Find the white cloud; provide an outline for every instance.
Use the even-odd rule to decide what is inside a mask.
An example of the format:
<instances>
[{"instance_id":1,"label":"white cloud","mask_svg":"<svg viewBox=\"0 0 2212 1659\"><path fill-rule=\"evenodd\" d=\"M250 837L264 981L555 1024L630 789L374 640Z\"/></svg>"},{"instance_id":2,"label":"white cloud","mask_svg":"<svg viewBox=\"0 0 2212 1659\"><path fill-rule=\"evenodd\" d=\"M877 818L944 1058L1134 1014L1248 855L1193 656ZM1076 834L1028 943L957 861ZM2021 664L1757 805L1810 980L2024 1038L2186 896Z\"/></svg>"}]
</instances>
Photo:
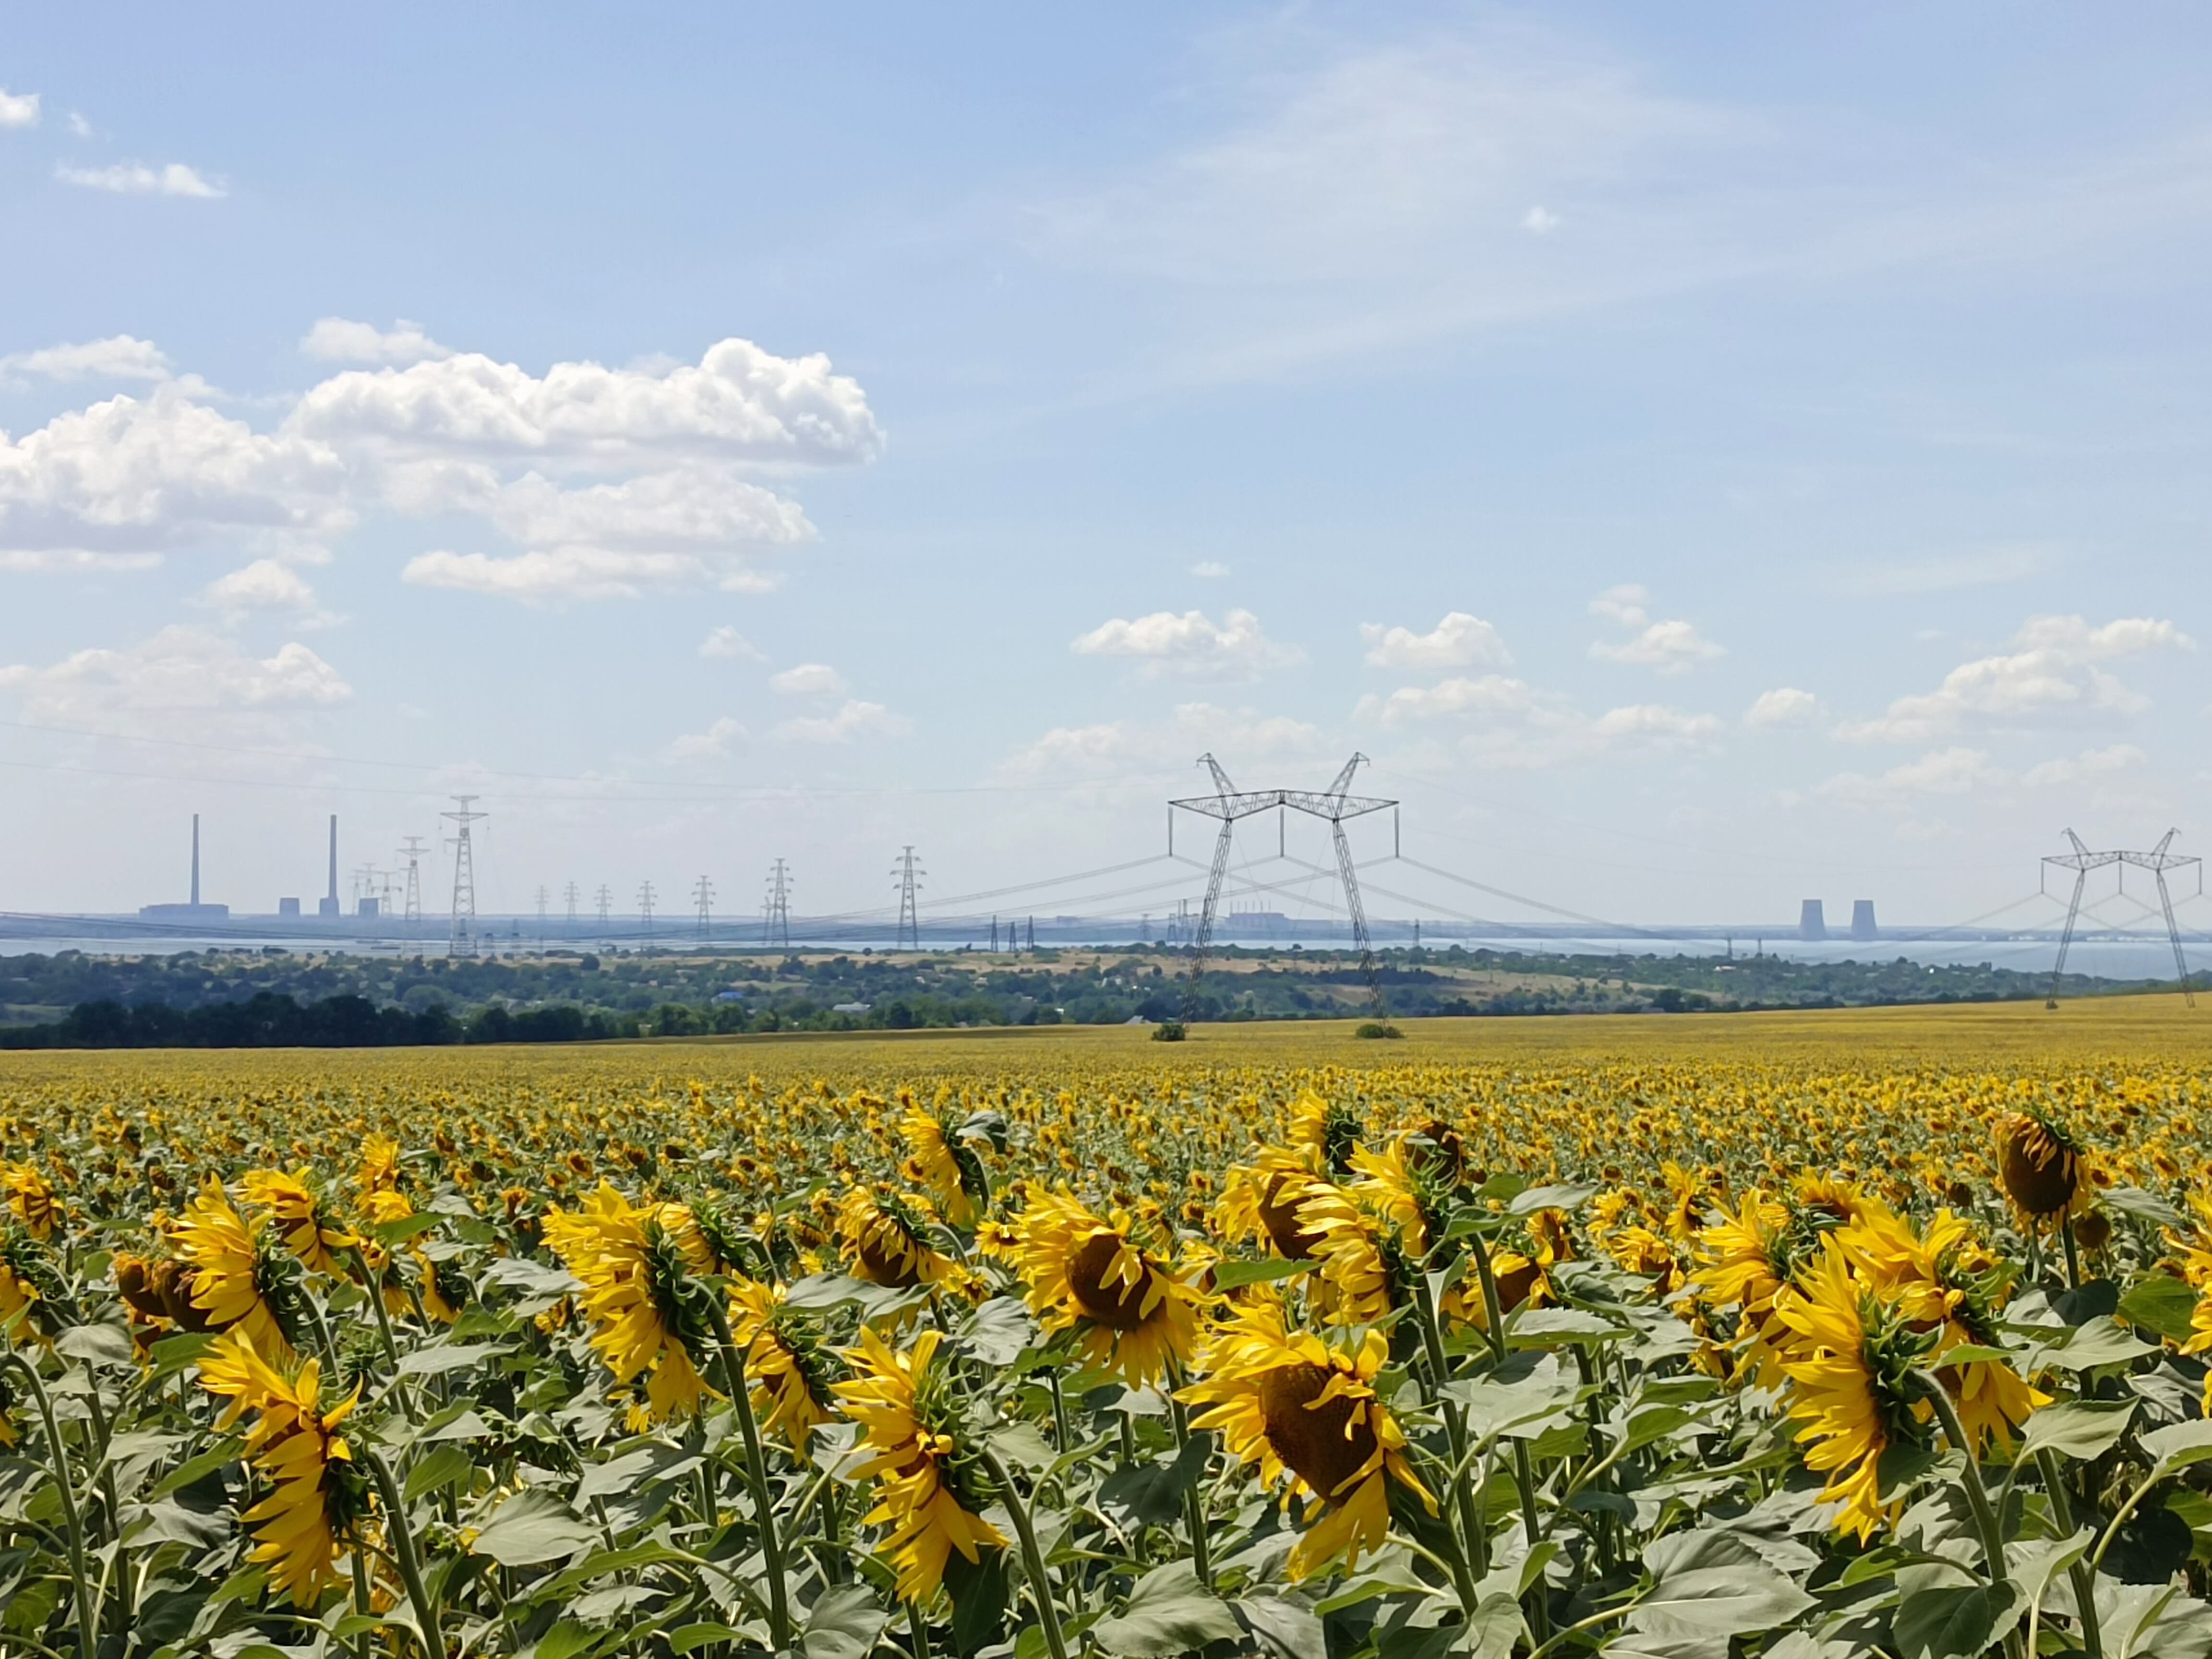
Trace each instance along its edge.
<instances>
[{"instance_id":1,"label":"white cloud","mask_svg":"<svg viewBox=\"0 0 2212 1659\"><path fill-rule=\"evenodd\" d=\"M1723 647L1702 637L1690 623L1678 619L1652 621L1648 613L1649 592L1640 586L1631 584L1611 588L1590 602L1590 613L1640 631L1625 642L1594 642L1589 654L1603 659L1654 668L1662 675L1684 672L1694 664L1725 654Z\"/></svg>"},{"instance_id":2,"label":"white cloud","mask_svg":"<svg viewBox=\"0 0 2212 1659\"><path fill-rule=\"evenodd\" d=\"M877 702L848 699L833 715L824 718L799 718L781 722L773 732L779 741L827 744L847 743L861 738L900 736L910 729L910 722Z\"/></svg>"},{"instance_id":3,"label":"white cloud","mask_svg":"<svg viewBox=\"0 0 2212 1659\"><path fill-rule=\"evenodd\" d=\"M79 112L71 111L67 117L67 124L71 135L80 139L89 138L95 136L95 131L91 123Z\"/></svg>"},{"instance_id":4,"label":"white cloud","mask_svg":"<svg viewBox=\"0 0 2212 1659\"><path fill-rule=\"evenodd\" d=\"M390 331L379 330L374 325L327 316L318 320L299 343L303 354L319 360L354 363L405 366L425 361L444 360L454 355L451 349L430 338L418 324L399 319Z\"/></svg>"},{"instance_id":5,"label":"white cloud","mask_svg":"<svg viewBox=\"0 0 2212 1659\"><path fill-rule=\"evenodd\" d=\"M40 119L41 94L11 94L0 88L0 129L24 129L36 126Z\"/></svg>"},{"instance_id":6,"label":"white cloud","mask_svg":"<svg viewBox=\"0 0 2212 1659\"><path fill-rule=\"evenodd\" d=\"M1795 688L1781 687L1761 693L1744 715L1744 725L1754 727L1793 726L1805 725L1820 717L1821 702L1814 694Z\"/></svg>"},{"instance_id":7,"label":"white cloud","mask_svg":"<svg viewBox=\"0 0 2212 1659\"><path fill-rule=\"evenodd\" d=\"M1628 705L1589 717L1562 696L1540 690L1515 677L1492 675L1449 678L1431 687L1402 687L1386 696L1362 698L1357 713L1391 728L1417 722L1449 722L1461 728L1458 742L1463 751L1489 765L1536 769L1571 763L1611 752L1681 749L1702 746L1720 730L1721 721L1710 714L1689 714L1656 704Z\"/></svg>"},{"instance_id":8,"label":"white cloud","mask_svg":"<svg viewBox=\"0 0 2212 1659\"><path fill-rule=\"evenodd\" d=\"M1231 574L1231 566L1218 561L1207 560L1199 562L1191 567L1190 574L1200 579L1216 580L1228 577Z\"/></svg>"},{"instance_id":9,"label":"white cloud","mask_svg":"<svg viewBox=\"0 0 2212 1659\"><path fill-rule=\"evenodd\" d=\"M46 668L18 664L0 669L0 690L21 695L25 718L38 722L76 726L143 726L148 716L218 714L283 714L328 708L349 700L352 690L336 669L302 643L289 642L270 658L254 658L229 639L202 629L172 625L129 649L83 649Z\"/></svg>"},{"instance_id":10,"label":"white cloud","mask_svg":"<svg viewBox=\"0 0 2212 1659\"><path fill-rule=\"evenodd\" d=\"M799 665L771 676L769 684L772 690L783 696L840 696L848 689L846 680L834 667L824 664L810 663Z\"/></svg>"},{"instance_id":11,"label":"white cloud","mask_svg":"<svg viewBox=\"0 0 2212 1659\"><path fill-rule=\"evenodd\" d=\"M299 612L315 621L324 620L313 588L291 567L274 558L263 558L228 573L208 586L203 596L204 601L234 618L255 611L285 611Z\"/></svg>"},{"instance_id":12,"label":"white cloud","mask_svg":"<svg viewBox=\"0 0 2212 1659\"><path fill-rule=\"evenodd\" d=\"M749 640L732 625L722 624L712 629L698 648L698 655L707 658L724 658L765 663L767 658Z\"/></svg>"},{"instance_id":13,"label":"white cloud","mask_svg":"<svg viewBox=\"0 0 2212 1659\"><path fill-rule=\"evenodd\" d=\"M2077 615L2033 617L2019 632L2009 652L1966 662L1951 671L1936 691L1897 699L1881 717L1838 725L1834 734L1845 742L1919 744L1966 727L2018 728L2141 712L2148 702L2096 664L2158 650L2193 648L2193 641L2167 619L2123 618L2094 627Z\"/></svg>"},{"instance_id":14,"label":"white cloud","mask_svg":"<svg viewBox=\"0 0 2212 1659\"><path fill-rule=\"evenodd\" d=\"M161 381L170 378L172 371L168 357L151 343L125 334L86 343L64 344L0 357L0 372L21 372L59 381L71 381L86 379Z\"/></svg>"},{"instance_id":15,"label":"white cloud","mask_svg":"<svg viewBox=\"0 0 2212 1659\"><path fill-rule=\"evenodd\" d=\"M1478 665L1510 665L1511 659L1495 628L1490 623L1464 611L1448 612L1433 630L1419 635L1405 627L1364 623L1359 631L1369 647L1364 660L1371 666L1411 671L1461 667Z\"/></svg>"},{"instance_id":16,"label":"white cloud","mask_svg":"<svg viewBox=\"0 0 2212 1659\"><path fill-rule=\"evenodd\" d=\"M1304 660L1303 651L1267 639L1256 616L1248 610L1231 610L1219 627L1198 610L1178 614L1164 611L1130 619L1113 618L1071 642L1077 653L1142 659L1146 673L1173 673L1194 678L1250 678L1273 668L1293 665Z\"/></svg>"},{"instance_id":17,"label":"white cloud","mask_svg":"<svg viewBox=\"0 0 2212 1659\"><path fill-rule=\"evenodd\" d=\"M718 718L702 732L679 735L664 748L664 757L672 762L720 757L744 750L749 744L749 733L744 726L731 717Z\"/></svg>"},{"instance_id":18,"label":"white cloud","mask_svg":"<svg viewBox=\"0 0 2212 1659\"><path fill-rule=\"evenodd\" d=\"M1167 720L1123 720L1086 726L1054 727L1011 757L999 769L1002 776L1023 781L1050 777L1103 780L1139 774L1152 779L1165 766L1179 775L1200 752L1217 753L1234 777L1253 767L1309 762L1325 750L1325 736L1316 726L1284 716L1263 716L1249 708L1231 710L1204 702L1179 704Z\"/></svg>"},{"instance_id":19,"label":"white cloud","mask_svg":"<svg viewBox=\"0 0 2212 1659\"><path fill-rule=\"evenodd\" d=\"M57 177L64 182L86 188L121 194L149 194L217 200L228 192L191 166L173 162L157 167L140 162L129 162L94 168L57 166Z\"/></svg>"},{"instance_id":20,"label":"white cloud","mask_svg":"<svg viewBox=\"0 0 2212 1659\"><path fill-rule=\"evenodd\" d=\"M1674 746L1711 735L1720 729L1721 722L1712 715L1686 714L1662 705L1637 704L1610 709L1589 724L1589 733L1605 745L1630 741L1641 741L1662 746Z\"/></svg>"},{"instance_id":21,"label":"white cloud","mask_svg":"<svg viewBox=\"0 0 2212 1659\"><path fill-rule=\"evenodd\" d=\"M1540 236L1547 235L1557 228L1562 222L1559 216L1540 204L1530 207L1519 221L1521 228L1533 234Z\"/></svg>"},{"instance_id":22,"label":"white cloud","mask_svg":"<svg viewBox=\"0 0 2212 1659\"><path fill-rule=\"evenodd\" d=\"M700 560L678 554L605 553L587 549L499 556L437 550L416 556L403 568L402 580L408 584L538 603L636 597L646 588L690 586L704 574Z\"/></svg>"},{"instance_id":23,"label":"white cloud","mask_svg":"<svg viewBox=\"0 0 2212 1659\"><path fill-rule=\"evenodd\" d=\"M2084 750L2074 757L2050 760L2032 768L2021 777L2022 784L2032 787L2076 786L2097 778L2148 768L2149 757L2136 745L2123 743L2102 749Z\"/></svg>"},{"instance_id":24,"label":"white cloud","mask_svg":"<svg viewBox=\"0 0 2212 1659\"><path fill-rule=\"evenodd\" d=\"M1521 679L1492 673L1479 678L1453 677L1430 687L1401 687L1383 699L1363 699L1361 713L1378 716L1385 726L1456 716L1508 716L1545 723L1565 724L1573 717L1571 709L1563 698L1539 692Z\"/></svg>"},{"instance_id":25,"label":"white cloud","mask_svg":"<svg viewBox=\"0 0 2212 1659\"><path fill-rule=\"evenodd\" d=\"M1855 805L1879 807L1903 807L1917 797L1956 796L2011 782L2009 775L1994 764L1985 751L1960 745L1929 753L1874 777L1856 773L1840 774L1816 787L1814 793Z\"/></svg>"}]
</instances>

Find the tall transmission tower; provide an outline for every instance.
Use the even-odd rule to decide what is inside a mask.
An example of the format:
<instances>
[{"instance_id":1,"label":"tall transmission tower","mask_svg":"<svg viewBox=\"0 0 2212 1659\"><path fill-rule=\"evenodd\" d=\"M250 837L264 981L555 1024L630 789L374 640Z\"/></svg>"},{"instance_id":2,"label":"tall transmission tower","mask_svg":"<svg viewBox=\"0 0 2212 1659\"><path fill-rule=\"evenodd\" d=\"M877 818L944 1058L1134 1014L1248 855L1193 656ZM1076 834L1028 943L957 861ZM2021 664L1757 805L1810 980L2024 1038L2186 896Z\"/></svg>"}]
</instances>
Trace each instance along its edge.
<instances>
[{"instance_id":1,"label":"tall transmission tower","mask_svg":"<svg viewBox=\"0 0 2212 1659\"><path fill-rule=\"evenodd\" d=\"M406 860L404 911L404 920L411 924L417 924L422 920L420 873L420 860L423 848L421 836L409 836L398 855Z\"/></svg>"},{"instance_id":2,"label":"tall transmission tower","mask_svg":"<svg viewBox=\"0 0 2212 1659\"><path fill-rule=\"evenodd\" d=\"M650 937L652 931L653 914L655 892L653 884L648 879L641 884L639 893L640 913L644 933Z\"/></svg>"},{"instance_id":3,"label":"tall transmission tower","mask_svg":"<svg viewBox=\"0 0 2212 1659\"><path fill-rule=\"evenodd\" d=\"M566 884L563 895L566 905L566 926L568 936L573 937L575 933L578 921L578 903L580 890L576 883L572 879Z\"/></svg>"},{"instance_id":4,"label":"tall transmission tower","mask_svg":"<svg viewBox=\"0 0 2212 1659\"><path fill-rule=\"evenodd\" d=\"M1369 760L1364 754L1354 753L1325 792L1279 789L1240 792L1210 752L1197 762L1209 769L1216 791L1212 795L1170 801L1170 834L1172 837L1172 809L1180 808L1219 820L1220 826L1209 869L1207 887L1195 933L1183 1004L1183 1023L1194 1023L1206 957L1211 944L1237 821L1268 811L1296 810L1330 823L1338 867L1370 1005L1378 1021L1387 1017L1387 1009L1345 826L1346 820L1399 805L1395 800L1349 796L1347 792L1358 767Z\"/></svg>"},{"instance_id":5,"label":"tall transmission tower","mask_svg":"<svg viewBox=\"0 0 2212 1659\"><path fill-rule=\"evenodd\" d=\"M448 957L473 958L479 954L476 925L476 894L473 872L471 825L487 817L489 814L471 810L476 795L454 795L458 810L441 814L459 826L453 843L456 858Z\"/></svg>"},{"instance_id":6,"label":"tall transmission tower","mask_svg":"<svg viewBox=\"0 0 2212 1659\"><path fill-rule=\"evenodd\" d=\"M2124 893L2125 868L2131 866L2152 872L2186 1006L2194 1007L2193 992L2165 872L2196 865L2202 892L2202 860L2195 856L2172 854L2168 849L2179 831L2172 828L2150 851L2114 850L2092 851L2070 828L2063 832L2073 850L2069 854L2045 856L2042 865L2072 870L2076 873L2045 1007L2057 1008L2057 994L2075 928L2089 871L2117 866Z\"/></svg>"},{"instance_id":7,"label":"tall transmission tower","mask_svg":"<svg viewBox=\"0 0 2212 1659\"><path fill-rule=\"evenodd\" d=\"M919 950L918 893L920 887L918 878L927 873L918 866L912 845L906 846L890 873L898 878L899 908L894 947Z\"/></svg>"},{"instance_id":8,"label":"tall transmission tower","mask_svg":"<svg viewBox=\"0 0 2212 1659\"><path fill-rule=\"evenodd\" d=\"M793 883L786 860L780 858L774 860L768 880L763 911L763 945L788 949L791 943L789 915L789 896Z\"/></svg>"},{"instance_id":9,"label":"tall transmission tower","mask_svg":"<svg viewBox=\"0 0 2212 1659\"><path fill-rule=\"evenodd\" d=\"M537 888L535 896L538 921L538 932L542 951L544 939L547 937L549 895L547 888L542 884Z\"/></svg>"},{"instance_id":10,"label":"tall transmission tower","mask_svg":"<svg viewBox=\"0 0 2212 1659\"><path fill-rule=\"evenodd\" d=\"M611 889L603 883L598 889L595 900L600 934L604 939L610 930L611 908L612 898Z\"/></svg>"},{"instance_id":11,"label":"tall transmission tower","mask_svg":"<svg viewBox=\"0 0 2212 1659\"><path fill-rule=\"evenodd\" d=\"M713 887L708 876L702 874L695 884L692 896L697 909L697 936L703 941L710 938L710 922Z\"/></svg>"}]
</instances>

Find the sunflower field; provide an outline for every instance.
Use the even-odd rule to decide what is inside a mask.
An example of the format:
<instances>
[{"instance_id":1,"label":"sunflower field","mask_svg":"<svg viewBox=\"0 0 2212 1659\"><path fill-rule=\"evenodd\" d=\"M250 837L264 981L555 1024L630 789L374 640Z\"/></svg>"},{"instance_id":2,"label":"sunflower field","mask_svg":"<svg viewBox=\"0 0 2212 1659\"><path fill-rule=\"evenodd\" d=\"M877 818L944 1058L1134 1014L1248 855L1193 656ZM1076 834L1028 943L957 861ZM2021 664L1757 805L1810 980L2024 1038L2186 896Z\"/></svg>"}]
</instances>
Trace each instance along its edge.
<instances>
[{"instance_id":1,"label":"sunflower field","mask_svg":"<svg viewBox=\"0 0 2212 1659\"><path fill-rule=\"evenodd\" d=\"M2212 1656L2212 1070L2194 1027L2142 1021L2106 1044L2021 1013L1956 1018L1464 1023L1378 1045L1326 1026L1154 1045L1124 1031L904 1042L686 1044L451 1053L21 1055L0 1070L0 1653L108 1659L803 1655L805 1659L1162 1659L1183 1653L1290 1659L1752 1659L1974 1655Z\"/></svg>"}]
</instances>

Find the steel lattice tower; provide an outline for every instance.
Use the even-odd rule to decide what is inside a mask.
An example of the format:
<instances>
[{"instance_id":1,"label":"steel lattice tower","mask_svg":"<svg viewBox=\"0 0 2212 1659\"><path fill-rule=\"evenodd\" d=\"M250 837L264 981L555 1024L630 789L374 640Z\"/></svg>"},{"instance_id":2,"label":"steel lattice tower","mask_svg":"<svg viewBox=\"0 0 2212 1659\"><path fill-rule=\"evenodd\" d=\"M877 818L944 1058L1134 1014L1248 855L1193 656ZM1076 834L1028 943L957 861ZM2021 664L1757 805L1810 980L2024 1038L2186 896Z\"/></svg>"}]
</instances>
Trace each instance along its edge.
<instances>
[{"instance_id":1,"label":"steel lattice tower","mask_svg":"<svg viewBox=\"0 0 2212 1659\"><path fill-rule=\"evenodd\" d=\"M473 872L471 825L488 817L488 814L471 810L476 795L454 795L458 810L440 815L456 823L459 830L453 842L456 858L449 948L449 957L475 957L478 953L476 924L476 896Z\"/></svg>"},{"instance_id":2,"label":"steel lattice tower","mask_svg":"<svg viewBox=\"0 0 2212 1659\"><path fill-rule=\"evenodd\" d=\"M641 884L639 893L639 903L643 931L648 937L652 932L653 912L655 893L653 884L648 879Z\"/></svg>"},{"instance_id":3,"label":"steel lattice tower","mask_svg":"<svg viewBox=\"0 0 2212 1659\"><path fill-rule=\"evenodd\" d=\"M411 925L422 921L421 890L419 861L423 848L420 836L409 836L406 841L406 845L398 850L398 856L406 860L404 911L404 919Z\"/></svg>"},{"instance_id":4,"label":"steel lattice tower","mask_svg":"<svg viewBox=\"0 0 2212 1659\"><path fill-rule=\"evenodd\" d=\"M898 878L899 908L894 948L920 949L918 909L919 877L927 873L918 866L912 845L907 845L890 873Z\"/></svg>"},{"instance_id":5,"label":"steel lattice tower","mask_svg":"<svg viewBox=\"0 0 2212 1659\"><path fill-rule=\"evenodd\" d=\"M2148 852L2124 850L2092 851L2070 828L2063 832L2074 850L2065 854L2045 856L2042 865L2072 870L2076 873L2045 1007L2057 1008L2057 994L2076 925L2088 872L2096 867L2118 866L2124 892L2124 868L2131 866L2153 872L2180 987L2187 1006L2194 1008L2193 993L2166 875L2166 871L2197 865L2202 889L2202 863L2198 857L2170 854L2169 848L2179 831L2173 828Z\"/></svg>"},{"instance_id":6,"label":"steel lattice tower","mask_svg":"<svg viewBox=\"0 0 2212 1659\"><path fill-rule=\"evenodd\" d=\"M1221 825L1209 869L1207 887L1196 930L1184 999L1183 1024L1194 1023L1206 956L1211 944L1237 821L1270 810L1295 810L1328 821L1362 973L1376 1019L1385 1018L1387 1008L1344 823L1348 819L1399 805L1395 800L1348 796L1347 791L1358 765L1370 763L1364 754L1355 752L1325 792L1273 789L1239 792L1210 752L1196 763L1209 769L1215 787L1214 795L1170 801L1170 837L1173 809L1181 808L1218 819Z\"/></svg>"},{"instance_id":7,"label":"steel lattice tower","mask_svg":"<svg viewBox=\"0 0 2212 1659\"><path fill-rule=\"evenodd\" d=\"M600 935L604 938L610 931L611 919L611 891L606 884L603 884L597 889L596 902Z\"/></svg>"},{"instance_id":8,"label":"steel lattice tower","mask_svg":"<svg viewBox=\"0 0 2212 1659\"><path fill-rule=\"evenodd\" d=\"M780 858L774 860L768 881L763 911L763 945L787 948L791 945L789 918L789 896L793 883L786 860Z\"/></svg>"},{"instance_id":9,"label":"steel lattice tower","mask_svg":"<svg viewBox=\"0 0 2212 1659\"><path fill-rule=\"evenodd\" d=\"M576 883L572 879L566 884L564 890L564 897L566 904L566 921L568 935L573 937L576 930L578 920L578 903L580 890Z\"/></svg>"},{"instance_id":10,"label":"steel lattice tower","mask_svg":"<svg viewBox=\"0 0 2212 1659\"><path fill-rule=\"evenodd\" d=\"M542 883L538 888L535 894L538 927L538 931L541 944L548 935L548 910L550 896L547 889Z\"/></svg>"},{"instance_id":11,"label":"steel lattice tower","mask_svg":"<svg viewBox=\"0 0 2212 1659\"><path fill-rule=\"evenodd\" d=\"M695 884L692 895L697 911L697 936L703 941L710 938L711 904L714 890L709 878L702 873Z\"/></svg>"}]
</instances>

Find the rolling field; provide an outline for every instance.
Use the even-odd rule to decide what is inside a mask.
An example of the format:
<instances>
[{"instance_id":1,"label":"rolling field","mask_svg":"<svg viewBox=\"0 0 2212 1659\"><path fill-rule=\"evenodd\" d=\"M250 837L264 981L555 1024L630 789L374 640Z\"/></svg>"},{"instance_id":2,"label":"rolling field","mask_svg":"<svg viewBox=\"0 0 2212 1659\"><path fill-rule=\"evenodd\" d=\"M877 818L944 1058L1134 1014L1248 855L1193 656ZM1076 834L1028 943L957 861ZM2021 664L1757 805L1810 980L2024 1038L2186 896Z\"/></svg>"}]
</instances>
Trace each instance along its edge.
<instances>
[{"instance_id":1,"label":"rolling field","mask_svg":"<svg viewBox=\"0 0 2212 1659\"><path fill-rule=\"evenodd\" d=\"M149 1655L705 1653L1115 1655L1770 1655L2211 1652L2212 1440L2199 1348L2212 1347L2212 1011L2143 999L1784 1014L1411 1022L1403 1042L1358 1041L1347 1024L1212 1025L1172 1046L1126 1027L444 1050L32 1053L0 1060L0 1651Z\"/></svg>"}]
</instances>

